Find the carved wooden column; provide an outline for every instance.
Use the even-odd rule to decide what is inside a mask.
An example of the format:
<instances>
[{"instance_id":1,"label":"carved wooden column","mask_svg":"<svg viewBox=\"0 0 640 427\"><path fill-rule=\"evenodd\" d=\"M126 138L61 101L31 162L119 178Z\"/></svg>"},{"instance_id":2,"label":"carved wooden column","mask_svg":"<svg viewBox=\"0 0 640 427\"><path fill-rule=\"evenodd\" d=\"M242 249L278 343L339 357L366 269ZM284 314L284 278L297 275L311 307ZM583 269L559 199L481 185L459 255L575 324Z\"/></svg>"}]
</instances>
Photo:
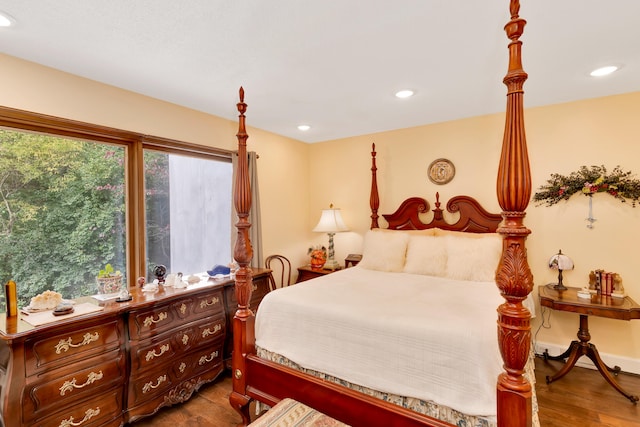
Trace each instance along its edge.
<instances>
[{"instance_id":1,"label":"carved wooden column","mask_svg":"<svg viewBox=\"0 0 640 427\"><path fill-rule=\"evenodd\" d=\"M498 339L505 370L498 378L497 393L498 427L530 426L532 413L531 404L532 387L523 374L529 355L531 335L530 328L530 313L522 304L533 288L533 279L527 260L525 241L530 231L524 226L523 221L531 194L531 180L524 125L523 106L523 86L528 76L522 68L521 51L522 43L519 39L527 22L519 17L519 0L510 0L511 21L504 26L509 40L509 69L503 81L507 87L507 102L505 130L497 180L497 194L504 221L498 231L503 237L503 251L496 275L496 282L506 302L498 307Z\"/></svg>"},{"instance_id":2,"label":"carved wooden column","mask_svg":"<svg viewBox=\"0 0 640 427\"><path fill-rule=\"evenodd\" d=\"M253 255L249 232L251 225L248 218L252 200L251 195L246 144L247 136L245 125L245 114L247 105L244 101L244 91L242 86L239 91L240 102L236 105L239 112L239 130L237 134L238 144L238 158L236 179L235 184L234 203L238 219L236 224L237 232L237 237L234 249L234 258L239 266L235 278L235 293L238 305L233 321L234 346L232 360L233 391L229 398L232 407L239 412L243 420L243 425L247 425L250 421L249 408L249 399L246 395L246 386L245 375L246 369L245 358L247 354L255 353L255 345L254 326L255 318L249 307L252 290L252 271L249 265Z\"/></svg>"},{"instance_id":3,"label":"carved wooden column","mask_svg":"<svg viewBox=\"0 0 640 427\"><path fill-rule=\"evenodd\" d=\"M378 219L379 198L377 182L377 175L376 156L375 143L372 143L372 150L371 154L372 158L372 164L371 168L372 176L370 194L371 222L370 229L379 228Z\"/></svg>"}]
</instances>

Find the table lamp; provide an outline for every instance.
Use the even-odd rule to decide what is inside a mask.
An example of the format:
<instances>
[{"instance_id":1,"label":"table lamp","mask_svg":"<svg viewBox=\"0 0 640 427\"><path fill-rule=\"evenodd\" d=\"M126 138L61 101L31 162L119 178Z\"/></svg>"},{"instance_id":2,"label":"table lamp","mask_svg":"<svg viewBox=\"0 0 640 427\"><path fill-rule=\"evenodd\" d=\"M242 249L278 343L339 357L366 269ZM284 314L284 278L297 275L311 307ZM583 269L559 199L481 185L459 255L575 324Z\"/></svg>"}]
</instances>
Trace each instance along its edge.
<instances>
[{"instance_id":1,"label":"table lamp","mask_svg":"<svg viewBox=\"0 0 640 427\"><path fill-rule=\"evenodd\" d=\"M323 209L319 222L313 230L315 232L326 232L329 236L328 258L324 266L325 269L335 270L340 268L339 264L335 259L333 236L338 232L349 231L342 218L340 209L333 208L333 204L331 204L329 209Z\"/></svg>"},{"instance_id":2,"label":"table lamp","mask_svg":"<svg viewBox=\"0 0 640 427\"><path fill-rule=\"evenodd\" d=\"M563 285L563 278L562 274L563 270L570 270L574 269L574 265L573 261L559 250L559 252L553 255L549 260L549 268L558 270L558 282L553 288L557 290L564 290L568 289Z\"/></svg>"}]
</instances>

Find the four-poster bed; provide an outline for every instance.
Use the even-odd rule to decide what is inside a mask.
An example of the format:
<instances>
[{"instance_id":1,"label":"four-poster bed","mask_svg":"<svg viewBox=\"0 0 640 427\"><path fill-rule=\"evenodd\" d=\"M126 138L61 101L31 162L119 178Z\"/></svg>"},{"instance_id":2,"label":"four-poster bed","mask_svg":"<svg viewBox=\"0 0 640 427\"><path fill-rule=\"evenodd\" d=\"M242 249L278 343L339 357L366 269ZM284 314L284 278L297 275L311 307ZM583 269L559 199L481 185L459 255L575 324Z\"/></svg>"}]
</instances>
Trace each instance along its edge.
<instances>
[{"instance_id":1,"label":"four-poster bed","mask_svg":"<svg viewBox=\"0 0 640 427\"><path fill-rule=\"evenodd\" d=\"M385 217L391 229L400 230L435 228L473 233L497 233L500 237L497 257L492 269L499 292L497 332L493 348L477 348L478 352L490 353L498 349L498 356L503 368L498 377L495 389L496 421L498 426L530 426L532 422L532 386L524 374L530 351L530 312L523 304L532 289L532 277L526 258L525 240L530 231L524 226L523 221L531 193L530 175L523 120L523 85L527 77L521 66L521 35L526 21L518 17L520 1L510 0L511 19L504 28L509 38L509 69L504 81L508 89L505 131L498 171L497 193L502 215L489 214L472 199L464 196L452 199L447 206L447 210L459 212L460 220L453 225L443 220L438 199L432 222L423 224L418 214L429 209L427 202L418 198L410 198L393 214ZM234 203L238 217L237 227L238 231L234 255L239 267L236 277L236 292L238 307L233 323L234 348L233 357L233 391L230 396L231 405L242 415L242 426L250 423L249 403L252 398L272 406L285 397L295 399L350 425L413 426L445 426L451 424L360 392L258 356L256 346L256 320L249 306L252 278L249 266L252 256L248 216L251 201L246 159L246 140L244 90L240 88L238 145L239 159ZM378 228L378 200L375 150L372 157L371 229ZM376 268L365 248L362 264L368 264L372 270ZM402 231L377 231L377 239L381 234L406 233ZM295 286L304 289L312 287L301 284ZM264 298L260 314L267 306Z\"/></svg>"}]
</instances>

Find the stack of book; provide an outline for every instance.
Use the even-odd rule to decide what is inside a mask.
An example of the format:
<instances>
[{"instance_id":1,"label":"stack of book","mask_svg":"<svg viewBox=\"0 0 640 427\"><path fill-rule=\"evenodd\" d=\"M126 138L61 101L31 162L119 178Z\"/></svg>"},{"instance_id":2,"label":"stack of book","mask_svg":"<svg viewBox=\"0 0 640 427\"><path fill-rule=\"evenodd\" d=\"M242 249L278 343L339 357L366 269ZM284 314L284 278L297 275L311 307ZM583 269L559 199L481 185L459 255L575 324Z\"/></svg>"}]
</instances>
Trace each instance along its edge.
<instances>
[{"instance_id":1,"label":"stack of book","mask_svg":"<svg viewBox=\"0 0 640 427\"><path fill-rule=\"evenodd\" d=\"M619 274L612 272L608 272L602 269L598 269L591 272L590 277L594 278L595 275L595 289L598 294L606 296L616 296L622 292L621 287L621 279Z\"/></svg>"}]
</instances>

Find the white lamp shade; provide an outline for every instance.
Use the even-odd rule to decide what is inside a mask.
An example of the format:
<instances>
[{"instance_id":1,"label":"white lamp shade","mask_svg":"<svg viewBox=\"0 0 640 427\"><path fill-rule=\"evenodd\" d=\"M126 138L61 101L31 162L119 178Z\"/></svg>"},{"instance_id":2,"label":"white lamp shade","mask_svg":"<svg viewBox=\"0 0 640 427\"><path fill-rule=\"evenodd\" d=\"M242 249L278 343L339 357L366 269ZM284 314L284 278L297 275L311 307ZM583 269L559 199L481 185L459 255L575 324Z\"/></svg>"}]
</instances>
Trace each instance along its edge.
<instances>
[{"instance_id":1,"label":"white lamp shade","mask_svg":"<svg viewBox=\"0 0 640 427\"><path fill-rule=\"evenodd\" d=\"M562 270L574 270L574 264L572 260L567 256L561 253L561 250L559 253L552 256L549 260L549 267L553 269Z\"/></svg>"},{"instance_id":2,"label":"white lamp shade","mask_svg":"<svg viewBox=\"0 0 640 427\"><path fill-rule=\"evenodd\" d=\"M313 230L313 232L319 232L334 233L341 232L350 230L345 224L342 218L341 214L340 209L329 208L331 209L323 209L320 220L316 226Z\"/></svg>"}]
</instances>

